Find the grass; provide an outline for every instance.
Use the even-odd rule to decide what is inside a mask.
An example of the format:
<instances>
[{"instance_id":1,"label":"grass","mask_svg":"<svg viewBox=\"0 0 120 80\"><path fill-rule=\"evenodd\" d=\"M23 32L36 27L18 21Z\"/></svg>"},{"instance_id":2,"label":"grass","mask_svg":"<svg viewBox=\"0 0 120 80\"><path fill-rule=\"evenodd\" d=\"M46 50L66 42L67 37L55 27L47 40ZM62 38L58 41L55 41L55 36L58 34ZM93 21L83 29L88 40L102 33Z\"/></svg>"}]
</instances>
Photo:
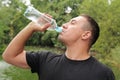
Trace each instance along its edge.
<instances>
[{"instance_id":1,"label":"grass","mask_svg":"<svg viewBox=\"0 0 120 80\"><path fill-rule=\"evenodd\" d=\"M10 76L8 77L12 79L10 80L38 80L37 74L32 74L30 70L28 69L23 69L12 66L8 68L4 73L5 74L8 76Z\"/></svg>"}]
</instances>

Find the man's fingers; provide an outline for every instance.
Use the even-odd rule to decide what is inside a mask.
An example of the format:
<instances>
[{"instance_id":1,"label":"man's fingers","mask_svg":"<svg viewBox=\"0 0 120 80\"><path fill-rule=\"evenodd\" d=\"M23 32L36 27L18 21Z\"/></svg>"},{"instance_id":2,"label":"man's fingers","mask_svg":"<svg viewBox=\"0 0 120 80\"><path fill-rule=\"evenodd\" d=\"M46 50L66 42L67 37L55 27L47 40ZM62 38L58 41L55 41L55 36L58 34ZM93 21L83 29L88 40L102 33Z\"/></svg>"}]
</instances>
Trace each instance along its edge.
<instances>
[{"instance_id":1,"label":"man's fingers","mask_svg":"<svg viewBox=\"0 0 120 80\"><path fill-rule=\"evenodd\" d=\"M53 17L49 14L44 13L46 14L45 15L51 18Z\"/></svg>"},{"instance_id":2,"label":"man's fingers","mask_svg":"<svg viewBox=\"0 0 120 80\"><path fill-rule=\"evenodd\" d=\"M50 27L51 24L50 23L46 23L42 28L41 26L41 30L44 31L49 27Z\"/></svg>"}]
</instances>

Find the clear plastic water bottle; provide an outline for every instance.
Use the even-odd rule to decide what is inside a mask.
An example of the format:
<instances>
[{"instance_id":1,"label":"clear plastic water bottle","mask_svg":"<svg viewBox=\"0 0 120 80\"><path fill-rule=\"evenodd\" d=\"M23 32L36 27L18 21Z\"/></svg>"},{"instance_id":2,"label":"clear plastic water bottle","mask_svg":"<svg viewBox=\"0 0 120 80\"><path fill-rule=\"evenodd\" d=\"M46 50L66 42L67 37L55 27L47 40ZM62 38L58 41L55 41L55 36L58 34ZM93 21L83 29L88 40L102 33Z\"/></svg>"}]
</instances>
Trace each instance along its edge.
<instances>
[{"instance_id":1,"label":"clear plastic water bottle","mask_svg":"<svg viewBox=\"0 0 120 80\"><path fill-rule=\"evenodd\" d=\"M38 10L31 6L28 6L28 7L24 13L24 16L30 20L32 20L32 21L37 23L41 26L42 26L47 23L51 23L51 26L46 30L56 30L58 32L62 32L62 27L58 27L56 21L55 20L40 12Z\"/></svg>"}]
</instances>

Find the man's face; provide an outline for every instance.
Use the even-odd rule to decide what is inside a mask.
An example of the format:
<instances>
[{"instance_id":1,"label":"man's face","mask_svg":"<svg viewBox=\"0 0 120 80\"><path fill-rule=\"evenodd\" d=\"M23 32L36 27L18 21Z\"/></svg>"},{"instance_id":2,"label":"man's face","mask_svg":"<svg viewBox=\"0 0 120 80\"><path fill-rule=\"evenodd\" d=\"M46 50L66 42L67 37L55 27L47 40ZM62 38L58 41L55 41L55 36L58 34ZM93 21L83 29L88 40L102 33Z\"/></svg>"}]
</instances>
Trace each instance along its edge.
<instances>
[{"instance_id":1,"label":"man's face","mask_svg":"<svg viewBox=\"0 0 120 80\"><path fill-rule=\"evenodd\" d=\"M63 42L66 43L73 43L79 39L81 38L81 36L84 32L83 28L87 21L86 18L82 17L83 16L79 16L77 17L76 17L72 19L68 22L62 25L63 29L64 30L60 33L58 38Z\"/></svg>"}]
</instances>

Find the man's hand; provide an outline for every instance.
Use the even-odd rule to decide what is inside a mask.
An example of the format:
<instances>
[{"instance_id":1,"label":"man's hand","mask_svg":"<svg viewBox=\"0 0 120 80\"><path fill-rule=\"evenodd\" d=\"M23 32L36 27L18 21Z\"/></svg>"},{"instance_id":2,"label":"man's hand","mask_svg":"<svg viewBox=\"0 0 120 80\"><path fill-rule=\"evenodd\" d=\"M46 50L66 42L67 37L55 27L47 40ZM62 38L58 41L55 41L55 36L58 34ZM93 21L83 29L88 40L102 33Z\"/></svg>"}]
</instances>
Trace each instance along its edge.
<instances>
[{"instance_id":1,"label":"man's hand","mask_svg":"<svg viewBox=\"0 0 120 80\"><path fill-rule=\"evenodd\" d=\"M49 23L44 24L46 25L41 26L37 23L33 22L31 22L26 26L32 29L33 31L34 32L39 31L43 32L44 31L49 27L50 27L51 24Z\"/></svg>"}]
</instances>

